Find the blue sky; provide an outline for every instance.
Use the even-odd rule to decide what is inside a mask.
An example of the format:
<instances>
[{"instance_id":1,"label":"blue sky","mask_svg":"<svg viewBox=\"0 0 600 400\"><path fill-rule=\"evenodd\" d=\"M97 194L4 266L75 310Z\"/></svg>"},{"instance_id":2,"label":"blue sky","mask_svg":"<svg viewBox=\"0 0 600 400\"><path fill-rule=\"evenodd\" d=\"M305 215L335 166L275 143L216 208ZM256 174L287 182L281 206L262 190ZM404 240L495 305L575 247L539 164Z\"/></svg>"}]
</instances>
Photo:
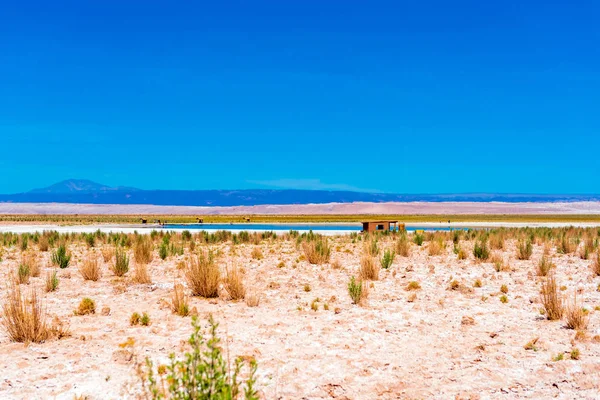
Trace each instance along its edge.
<instances>
[{"instance_id":1,"label":"blue sky","mask_svg":"<svg viewBox=\"0 0 600 400\"><path fill-rule=\"evenodd\" d=\"M154 189L223 189L264 188L343 189L406 193L508 192L517 193L600 193L600 3L596 1L468 1L251 1L197 2L113 1L26 1L2 3L0 18L0 193L21 192L69 178L85 178L108 184Z\"/></svg>"}]
</instances>

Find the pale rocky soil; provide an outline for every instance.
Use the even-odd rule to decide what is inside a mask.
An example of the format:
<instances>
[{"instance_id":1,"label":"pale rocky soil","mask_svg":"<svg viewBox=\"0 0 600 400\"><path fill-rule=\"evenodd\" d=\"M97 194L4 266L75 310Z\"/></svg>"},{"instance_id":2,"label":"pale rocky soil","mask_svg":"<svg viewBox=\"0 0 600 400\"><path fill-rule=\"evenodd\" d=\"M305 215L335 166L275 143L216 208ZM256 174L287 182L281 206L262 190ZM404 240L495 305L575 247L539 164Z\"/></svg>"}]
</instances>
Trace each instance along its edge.
<instances>
[{"instance_id":1,"label":"pale rocky soil","mask_svg":"<svg viewBox=\"0 0 600 400\"><path fill-rule=\"evenodd\" d=\"M586 340L574 342L575 331L566 329L563 321L548 321L539 313L539 281L534 272L544 247L536 244L531 261L516 261L514 242L509 241L503 254L513 271L497 273L491 263L477 263L471 254L472 243L463 244L469 251L469 260L458 261L449 241L443 256L429 256L426 247L413 246L410 258L397 256L390 270L381 270L379 281L374 282L366 306L352 305L347 292L348 277L357 273L363 243L352 244L349 237L330 238L333 248L331 260L339 259L343 268L334 270L330 264L312 265L302 259L294 241L271 241L260 244L265 258L257 261L249 257L254 245L238 245L233 256L229 244L216 245L221 251L220 266L243 266L247 287L261 292L262 299L258 308L221 298L214 300L190 298L203 321L211 312L221 324L219 328L232 356L243 355L254 356L258 362L259 386L264 399L405 399L429 398L494 399L534 398L595 399L600 397L600 341L600 312L593 309L600 305L599 278L591 276L590 262L575 255L554 255L557 278L569 299L579 290L578 298L591 314ZM100 282L84 281L76 269L86 253L100 251L81 244L69 246L76 262L60 273L59 291L43 294L48 313L69 323L72 337L39 344L10 343L5 331L0 329L0 399L72 399L77 395L87 395L89 399L135 398L138 385L129 351L118 346L130 337L135 339L134 351L141 360L147 356L164 363L170 352L179 352L191 332L190 317L173 316L168 305L174 282L184 282L183 274L175 265L186 256L160 260L156 254L150 266L153 285L139 285L115 278L105 262ZM0 276L4 282L20 259L19 250L13 248L6 251L0 264ZM88 316L73 316L73 311L84 296L95 299L98 313ZM148 327L130 327L129 318L133 311L148 312L153 323ZM41 278L32 278L29 287L42 289L51 254L44 252ZM579 360L551 360L559 353L569 353L574 346L582 352ZM525 343L539 336L538 351L524 350ZM507 305L499 301L501 284L509 286ZM454 291L448 289L451 279L458 279L467 289ZM404 289L409 281L419 281L422 288L414 293ZM318 312L309 307L315 297L320 299ZM481 279L484 287L472 288L474 280ZM100 309L110 307L110 315L102 315ZM0 295L3 301L6 291L3 283ZM407 300L412 293L417 295L412 303ZM303 290L308 283L310 292Z\"/></svg>"}]
</instances>

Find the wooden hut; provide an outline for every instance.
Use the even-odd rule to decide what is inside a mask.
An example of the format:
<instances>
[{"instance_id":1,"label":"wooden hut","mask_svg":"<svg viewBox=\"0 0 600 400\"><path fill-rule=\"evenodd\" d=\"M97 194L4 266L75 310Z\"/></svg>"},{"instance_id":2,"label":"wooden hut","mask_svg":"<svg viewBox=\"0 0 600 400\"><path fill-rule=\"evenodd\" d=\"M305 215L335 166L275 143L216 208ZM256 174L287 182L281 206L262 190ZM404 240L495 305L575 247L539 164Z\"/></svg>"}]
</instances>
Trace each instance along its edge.
<instances>
[{"instance_id":1,"label":"wooden hut","mask_svg":"<svg viewBox=\"0 0 600 400\"><path fill-rule=\"evenodd\" d=\"M366 221L362 223L363 227L362 232L368 232L385 231L396 230L398 221Z\"/></svg>"}]
</instances>

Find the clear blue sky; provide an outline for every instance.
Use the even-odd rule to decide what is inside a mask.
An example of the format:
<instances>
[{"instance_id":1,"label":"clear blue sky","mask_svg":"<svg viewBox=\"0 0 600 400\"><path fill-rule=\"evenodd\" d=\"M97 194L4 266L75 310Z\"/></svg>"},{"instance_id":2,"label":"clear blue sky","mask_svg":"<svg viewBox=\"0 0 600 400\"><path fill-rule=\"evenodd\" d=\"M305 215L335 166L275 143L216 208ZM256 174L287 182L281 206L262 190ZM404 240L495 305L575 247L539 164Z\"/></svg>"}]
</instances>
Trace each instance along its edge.
<instances>
[{"instance_id":1,"label":"clear blue sky","mask_svg":"<svg viewBox=\"0 0 600 400\"><path fill-rule=\"evenodd\" d=\"M600 193L600 2L596 1L279 1L23 1L2 2L0 25L0 193L20 192L68 178L88 178L105 184L166 189L223 189L280 187L370 190L403 193L493 192L544 193Z\"/></svg>"}]
</instances>

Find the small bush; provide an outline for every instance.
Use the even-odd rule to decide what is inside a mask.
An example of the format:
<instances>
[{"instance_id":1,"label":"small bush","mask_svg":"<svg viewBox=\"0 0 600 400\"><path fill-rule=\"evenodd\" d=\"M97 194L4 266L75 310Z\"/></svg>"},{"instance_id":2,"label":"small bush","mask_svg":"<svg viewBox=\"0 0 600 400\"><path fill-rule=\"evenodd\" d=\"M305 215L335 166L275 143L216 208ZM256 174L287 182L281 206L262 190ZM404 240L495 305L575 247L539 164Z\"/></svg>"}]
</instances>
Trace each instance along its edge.
<instances>
[{"instance_id":1,"label":"small bush","mask_svg":"<svg viewBox=\"0 0 600 400\"><path fill-rule=\"evenodd\" d=\"M254 247L252 250L251 254L251 258L256 260L260 260L264 258L263 253L260 247Z\"/></svg>"},{"instance_id":2,"label":"small bush","mask_svg":"<svg viewBox=\"0 0 600 400\"><path fill-rule=\"evenodd\" d=\"M379 268L374 257L366 254L362 256L360 262L359 277L361 281L364 280L378 280L379 274Z\"/></svg>"},{"instance_id":3,"label":"small bush","mask_svg":"<svg viewBox=\"0 0 600 400\"><path fill-rule=\"evenodd\" d=\"M575 296L573 303L568 306L565 311L566 327L569 329L571 329L583 331L587 329L589 319L586 311L577 303L577 300Z\"/></svg>"},{"instance_id":4,"label":"small bush","mask_svg":"<svg viewBox=\"0 0 600 400\"><path fill-rule=\"evenodd\" d=\"M134 311L130 317L130 324L131 326L135 326L140 324L141 317L139 313Z\"/></svg>"},{"instance_id":5,"label":"small bush","mask_svg":"<svg viewBox=\"0 0 600 400\"><path fill-rule=\"evenodd\" d=\"M46 292L52 292L56 291L59 285L59 279L57 275L57 271L55 269L54 271L48 272L46 273L45 288Z\"/></svg>"},{"instance_id":6,"label":"small bush","mask_svg":"<svg viewBox=\"0 0 600 400\"><path fill-rule=\"evenodd\" d=\"M311 264L321 264L329 262L331 251L327 239L320 236L317 236L315 239L302 243L303 250L307 260Z\"/></svg>"},{"instance_id":7,"label":"small bush","mask_svg":"<svg viewBox=\"0 0 600 400\"><path fill-rule=\"evenodd\" d=\"M487 242L485 240L481 239L476 242L473 251L473 253L476 259L484 261L489 259L490 253L490 252L487 246Z\"/></svg>"},{"instance_id":8,"label":"small bush","mask_svg":"<svg viewBox=\"0 0 600 400\"><path fill-rule=\"evenodd\" d=\"M508 288L506 284L502 284L504 285L501 285L500 291L505 294L509 293L508 292Z\"/></svg>"},{"instance_id":9,"label":"small bush","mask_svg":"<svg viewBox=\"0 0 600 400\"><path fill-rule=\"evenodd\" d=\"M212 251L202 252L195 258L193 256L186 264L186 269L185 274L186 280L194 296L201 296L207 298L213 298L218 296L218 288L220 280L220 271L217 265L216 265Z\"/></svg>"},{"instance_id":10,"label":"small bush","mask_svg":"<svg viewBox=\"0 0 600 400\"><path fill-rule=\"evenodd\" d=\"M600 250L598 250L594 259L592 263L592 270L595 276L600 276Z\"/></svg>"},{"instance_id":11,"label":"small bush","mask_svg":"<svg viewBox=\"0 0 600 400\"><path fill-rule=\"evenodd\" d=\"M134 282L140 284L151 284L152 280L149 273L147 264L145 263L141 263L139 264L136 262L133 279Z\"/></svg>"},{"instance_id":12,"label":"small bush","mask_svg":"<svg viewBox=\"0 0 600 400\"><path fill-rule=\"evenodd\" d=\"M547 276L551 269L555 268L555 266L552 262L552 260L548 258L544 255L538 264L537 271L537 275L540 276Z\"/></svg>"},{"instance_id":13,"label":"small bush","mask_svg":"<svg viewBox=\"0 0 600 400\"><path fill-rule=\"evenodd\" d=\"M79 269L80 273L85 280L98 281L101 276L101 271L98 260L95 256L86 259L82 264Z\"/></svg>"},{"instance_id":14,"label":"small bush","mask_svg":"<svg viewBox=\"0 0 600 400\"><path fill-rule=\"evenodd\" d=\"M178 283L174 285L174 290L171 301L171 309L173 313L181 316L185 316L189 315L189 307L187 297L185 296L184 289L183 285Z\"/></svg>"},{"instance_id":15,"label":"small bush","mask_svg":"<svg viewBox=\"0 0 600 400\"><path fill-rule=\"evenodd\" d=\"M401 234L401 235L397 242L396 243L396 249L395 249L397 254L403 257L409 257L410 255L410 244L407 238L406 234Z\"/></svg>"},{"instance_id":16,"label":"small bush","mask_svg":"<svg viewBox=\"0 0 600 400\"><path fill-rule=\"evenodd\" d=\"M348 285L348 291L351 298L353 304L363 304L366 299L368 295L368 289L366 285L361 281L356 281L354 276L352 276Z\"/></svg>"},{"instance_id":17,"label":"small bush","mask_svg":"<svg viewBox=\"0 0 600 400\"><path fill-rule=\"evenodd\" d=\"M417 290L421 289L421 286L419 282L415 281L412 281L407 284L406 290L411 291Z\"/></svg>"},{"instance_id":18,"label":"small bush","mask_svg":"<svg viewBox=\"0 0 600 400\"><path fill-rule=\"evenodd\" d=\"M415 231L414 235L413 233L413 240L416 245L420 246L423 244L424 240L424 236L422 233L418 232Z\"/></svg>"},{"instance_id":19,"label":"small bush","mask_svg":"<svg viewBox=\"0 0 600 400\"><path fill-rule=\"evenodd\" d=\"M173 353L170 357L170 365L166 367L160 366L156 372L152 361L147 357L145 369L139 364L137 369L145 399L217 399L230 400L239 399L241 394L245 400L259 400L258 395L254 387L256 381L255 377L257 366L254 360L250 361L247 381L240 381L241 372L244 362L242 358L237 358L232 371L222 352L222 348L217 333L218 324L209 316L210 334L207 341L201 334L201 328L196 318L192 319L193 332L189 340L191 351L186 353L178 360Z\"/></svg>"},{"instance_id":20,"label":"small bush","mask_svg":"<svg viewBox=\"0 0 600 400\"><path fill-rule=\"evenodd\" d=\"M93 314L95 313L96 308L94 300L92 300L92 299L87 297L82 299L78 307L74 312L75 315L80 316L84 315Z\"/></svg>"},{"instance_id":21,"label":"small bush","mask_svg":"<svg viewBox=\"0 0 600 400\"><path fill-rule=\"evenodd\" d=\"M59 267L62 269L66 268L69 266L71 259L71 255L67 251L65 245L61 244L53 253L51 258L52 264Z\"/></svg>"},{"instance_id":22,"label":"small bush","mask_svg":"<svg viewBox=\"0 0 600 400\"><path fill-rule=\"evenodd\" d=\"M394 252L389 249L385 250L384 254L381 260L381 267L385 269L389 269L393 263L394 259Z\"/></svg>"},{"instance_id":23,"label":"small bush","mask_svg":"<svg viewBox=\"0 0 600 400\"><path fill-rule=\"evenodd\" d=\"M29 266L22 264L20 264L17 270L17 279L19 284L27 284L29 283L30 275L30 270Z\"/></svg>"},{"instance_id":24,"label":"small bush","mask_svg":"<svg viewBox=\"0 0 600 400\"><path fill-rule=\"evenodd\" d=\"M144 312L141 317L140 320L140 325L145 326L149 326L151 321L149 315L145 312Z\"/></svg>"},{"instance_id":25,"label":"small bush","mask_svg":"<svg viewBox=\"0 0 600 400\"><path fill-rule=\"evenodd\" d=\"M500 297L500 301L503 303L507 303L508 301L508 297L505 295L501 295Z\"/></svg>"},{"instance_id":26,"label":"small bush","mask_svg":"<svg viewBox=\"0 0 600 400\"><path fill-rule=\"evenodd\" d=\"M112 270L115 275L120 277L125 275L129 270L129 257L126 252L126 251L118 247L115 252L115 261L112 266Z\"/></svg>"},{"instance_id":27,"label":"small bush","mask_svg":"<svg viewBox=\"0 0 600 400\"><path fill-rule=\"evenodd\" d=\"M29 268L29 273L31 277L39 277L41 272L40 265L40 263L34 253L27 253L22 256L21 260L21 264Z\"/></svg>"},{"instance_id":28,"label":"small bush","mask_svg":"<svg viewBox=\"0 0 600 400\"><path fill-rule=\"evenodd\" d=\"M7 298L2 307L2 325L6 331L10 340L14 342L26 343L30 342L39 343L45 341L50 336L50 332L46 322L46 316L41 299L33 289L30 295L27 299L22 295L20 287L14 281L9 285Z\"/></svg>"},{"instance_id":29,"label":"small bush","mask_svg":"<svg viewBox=\"0 0 600 400\"><path fill-rule=\"evenodd\" d=\"M239 268L233 267L227 270L225 280L225 288L232 300L243 300L245 296L246 292L243 280L243 276Z\"/></svg>"},{"instance_id":30,"label":"small bush","mask_svg":"<svg viewBox=\"0 0 600 400\"><path fill-rule=\"evenodd\" d=\"M555 278L552 274L547 277L546 281L542 283L541 292L541 298L547 320L558 320L562 318L564 311L563 301L558 290L558 287Z\"/></svg>"},{"instance_id":31,"label":"small bush","mask_svg":"<svg viewBox=\"0 0 600 400\"><path fill-rule=\"evenodd\" d=\"M517 245L517 258L520 260L528 260L530 259L533 252L533 248L532 243L530 240L520 240Z\"/></svg>"},{"instance_id":32,"label":"small bush","mask_svg":"<svg viewBox=\"0 0 600 400\"><path fill-rule=\"evenodd\" d=\"M142 264L147 264L151 262L153 258L153 245L152 241L145 237L140 237L137 241L134 247L134 259L137 265Z\"/></svg>"},{"instance_id":33,"label":"small bush","mask_svg":"<svg viewBox=\"0 0 600 400\"><path fill-rule=\"evenodd\" d=\"M579 360L580 356L580 352L579 349L575 348L573 348L570 353L570 358L574 360Z\"/></svg>"}]
</instances>

